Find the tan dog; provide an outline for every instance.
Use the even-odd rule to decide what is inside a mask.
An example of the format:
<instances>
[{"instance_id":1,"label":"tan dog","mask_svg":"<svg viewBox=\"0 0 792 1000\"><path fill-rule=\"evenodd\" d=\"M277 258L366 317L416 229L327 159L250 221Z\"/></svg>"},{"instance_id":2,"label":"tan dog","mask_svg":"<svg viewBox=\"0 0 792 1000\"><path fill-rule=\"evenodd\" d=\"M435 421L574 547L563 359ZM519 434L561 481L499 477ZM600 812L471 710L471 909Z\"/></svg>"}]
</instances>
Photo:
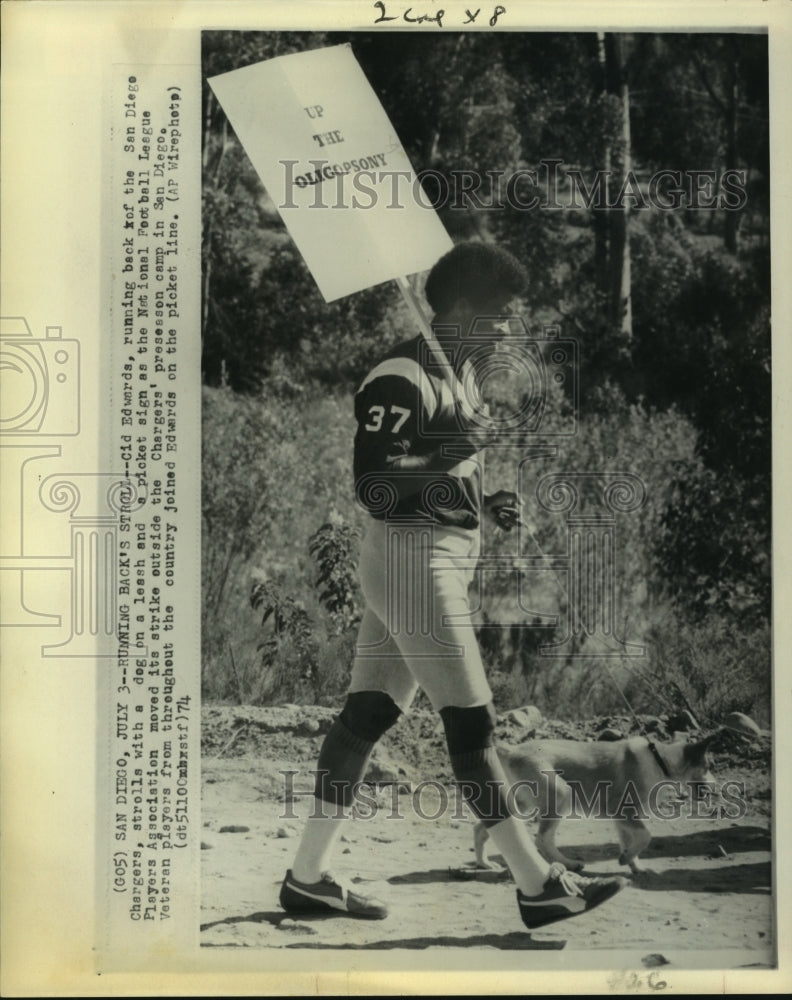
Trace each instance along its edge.
<instances>
[{"instance_id":1,"label":"tan dog","mask_svg":"<svg viewBox=\"0 0 792 1000\"><path fill-rule=\"evenodd\" d=\"M638 873L637 857L649 844L651 836L642 820L655 816L669 818L669 808L681 814L682 800L692 793L697 802L702 790L694 786L715 783L708 769L707 748L718 733L702 741L690 743L679 733L671 743L654 743L654 753L647 738L637 737L611 742L582 742L566 740L534 740L513 748L499 747L498 753L508 779L507 785L520 817L540 819L536 845L547 860L563 863L568 869L579 871L584 865L564 856L555 846L555 834L561 819L587 816L610 818L615 824L622 849L619 861ZM483 824L477 823L474 834L477 867L492 868L485 860L483 850L488 834Z\"/></svg>"}]
</instances>

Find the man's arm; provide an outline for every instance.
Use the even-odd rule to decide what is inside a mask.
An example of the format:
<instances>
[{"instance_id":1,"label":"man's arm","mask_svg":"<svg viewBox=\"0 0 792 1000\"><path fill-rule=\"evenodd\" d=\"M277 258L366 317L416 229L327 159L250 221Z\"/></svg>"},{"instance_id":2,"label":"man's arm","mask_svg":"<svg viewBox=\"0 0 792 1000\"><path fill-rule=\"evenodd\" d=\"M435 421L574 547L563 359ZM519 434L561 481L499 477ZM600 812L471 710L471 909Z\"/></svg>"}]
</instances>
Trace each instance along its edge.
<instances>
[{"instance_id":1,"label":"man's arm","mask_svg":"<svg viewBox=\"0 0 792 1000\"><path fill-rule=\"evenodd\" d=\"M420 390L407 379L396 376L388 376L370 382L356 399L356 412L358 427L355 439L355 476L358 483L365 477L376 477L390 485L400 500L419 494L429 483L450 472L465 459L473 456L488 443L484 432L473 432L452 441L451 454L443 454L442 446L432 447L432 441L422 434L432 414Z\"/></svg>"}]
</instances>

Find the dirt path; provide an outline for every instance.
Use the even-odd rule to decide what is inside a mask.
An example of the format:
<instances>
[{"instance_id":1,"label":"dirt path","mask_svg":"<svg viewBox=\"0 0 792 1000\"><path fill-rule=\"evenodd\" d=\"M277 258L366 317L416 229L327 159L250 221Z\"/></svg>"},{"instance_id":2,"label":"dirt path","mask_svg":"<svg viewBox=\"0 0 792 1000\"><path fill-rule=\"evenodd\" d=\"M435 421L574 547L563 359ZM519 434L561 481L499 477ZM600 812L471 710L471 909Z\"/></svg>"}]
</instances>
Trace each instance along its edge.
<instances>
[{"instance_id":1,"label":"dirt path","mask_svg":"<svg viewBox=\"0 0 792 1000\"><path fill-rule=\"evenodd\" d=\"M203 760L202 946L295 949L455 949L534 950L637 951L641 957L659 955L673 964L701 965L703 952L727 953L729 967L772 964L773 941L769 821L760 774L752 783L758 797L743 819L702 819L652 820L654 839L642 858L646 871L616 898L594 913L528 935L519 920L513 884L506 873L488 872L467 880L459 877L472 862L472 821L464 811L441 807L448 792L445 785L425 785L417 808L412 795L386 788L377 795L378 808L352 820L334 866L337 872L388 903L391 913L386 921L363 921L334 917L292 920L280 909L277 899L281 879L293 856L302 822L313 803L307 771L313 767L321 734L312 731L313 719L302 736L270 714L255 731L268 747L268 756L254 756L239 735L248 725L228 725L226 715L209 717L208 743L215 751ZM559 846L584 861L587 874L628 873L618 863L614 829L608 821L576 820L561 825ZM295 771L293 801L284 804L283 779L279 771Z\"/></svg>"}]
</instances>

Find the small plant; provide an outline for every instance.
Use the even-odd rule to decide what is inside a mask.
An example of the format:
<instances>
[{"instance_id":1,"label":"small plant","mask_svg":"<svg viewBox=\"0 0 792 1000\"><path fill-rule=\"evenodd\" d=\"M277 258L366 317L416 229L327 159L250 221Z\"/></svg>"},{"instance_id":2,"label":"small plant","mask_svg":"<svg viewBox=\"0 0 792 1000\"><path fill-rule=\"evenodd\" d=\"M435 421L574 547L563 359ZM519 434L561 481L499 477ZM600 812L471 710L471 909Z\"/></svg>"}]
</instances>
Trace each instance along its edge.
<instances>
[{"instance_id":1,"label":"small plant","mask_svg":"<svg viewBox=\"0 0 792 1000\"><path fill-rule=\"evenodd\" d=\"M360 592L357 582L356 567L359 531L347 523L338 515L331 515L331 520L322 525L309 539L309 551L318 562L320 573L314 585L320 590L319 600L331 616L333 634L340 635L357 625L361 618Z\"/></svg>"},{"instance_id":2,"label":"small plant","mask_svg":"<svg viewBox=\"0 0 792 1000\"><path fill-rule=\"evenodd\" d=\"M257 648L261 656L261 663L269 675L271 689L283 695L295 696L312 690L316 671L317 644L313 636L314 627L311 618L302 604L290 595L283 595L273 581L259 581L253 585L250 597L251 606L257 610L263 610L262 628L271 620L272 631L258 643Z\"/></svg>"}]
</instances>

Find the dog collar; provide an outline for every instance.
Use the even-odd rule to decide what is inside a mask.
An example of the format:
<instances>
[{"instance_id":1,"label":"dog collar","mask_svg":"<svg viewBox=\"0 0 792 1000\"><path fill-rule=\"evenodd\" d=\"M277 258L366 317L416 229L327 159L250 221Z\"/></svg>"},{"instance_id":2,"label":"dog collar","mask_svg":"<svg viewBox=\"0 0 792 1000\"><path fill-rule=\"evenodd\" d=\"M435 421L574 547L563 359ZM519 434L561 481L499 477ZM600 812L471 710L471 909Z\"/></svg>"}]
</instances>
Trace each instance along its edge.
<instances>
[{"instance_id":1,"label":"dog collar","mask_svg":"<svg viewBox=\"0 0 792 1000\"><path fill-rule=\"evenodd\" d=\"M654 742L650 740L648 742L648 747L653 756L667 779L671 777L665 762L661 756Z\"/></svg>"}]
</instances>

